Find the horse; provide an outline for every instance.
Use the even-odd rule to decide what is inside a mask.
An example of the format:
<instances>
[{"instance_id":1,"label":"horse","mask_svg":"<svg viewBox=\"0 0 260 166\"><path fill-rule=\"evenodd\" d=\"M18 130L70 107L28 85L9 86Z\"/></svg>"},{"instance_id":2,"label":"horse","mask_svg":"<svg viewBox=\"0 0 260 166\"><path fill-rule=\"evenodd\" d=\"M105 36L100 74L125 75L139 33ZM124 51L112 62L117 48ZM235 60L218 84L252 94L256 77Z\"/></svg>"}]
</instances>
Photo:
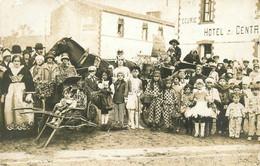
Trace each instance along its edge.
<instances>
[{"instance_id":1,"label":"horse","mask_svg":"<svg viewBox=\"0 0 260 166\"><path fill-rule=\"evenodd\" d=\"M116 65L116 59L110 60L101 59L100 57L94 54L90 54L88 49L86 50L75 41L70 38L66 37L64 37L55 44L47 53L51 52L53 53L55 57L60 55L63 53L68 53L70 60L71 64L74 65L77 70L79 74L84 75L88 67L93 65L97 67L98 68L96 76L101 77L102 72L104 71L108 71L112 74L110 70L109 71L109 66L112 65L115 69ZM126 60L126 66L130 68L135 66L137 65L133 62Z\"/></svg>"},{"instance_id":2,"label":"horse","mask_svg":"<svg viewBox=\"0 0 260 166\"><path fill-rule=\"evenodd\" d=\"M88 67L93 65L97 67L98 68L97 75L99 76L101 75L103 71L108 70L110 64L105 60L94 54L89 53L89 52L90 51L86 50L75 41L70 38L65 37L60 40L56 42L54 46L49 50L47 54L51 52L52 53L53 53L55 57L59 56L63 53L67 53L69 56L71 64L75 67L78 73L84 76L85 72L87 71Z\"/></svg>"}]
</instances>

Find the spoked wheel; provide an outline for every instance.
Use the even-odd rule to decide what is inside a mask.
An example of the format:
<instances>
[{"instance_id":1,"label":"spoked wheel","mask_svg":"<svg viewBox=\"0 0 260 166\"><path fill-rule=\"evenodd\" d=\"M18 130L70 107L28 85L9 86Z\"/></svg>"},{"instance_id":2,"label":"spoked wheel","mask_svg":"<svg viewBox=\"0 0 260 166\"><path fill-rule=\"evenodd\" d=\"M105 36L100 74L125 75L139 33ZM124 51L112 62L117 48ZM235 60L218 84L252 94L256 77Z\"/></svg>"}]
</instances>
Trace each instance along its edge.
<instances>
[{"instance_id":1,"label":"spoked wheel","mask_svg":"<svg viewBox=\"0 0 260 166\"><path fill-rule=\"evenodd\" d=\"M149 105L147 104L145 104L142 109L141 118L144 124L149 127L149 110L148 112ZM163 117L161 116L160 120L159 127L162 127L164 124Z\"/></svg>"},{"instance_id":2,"label":"spoked wheel","mask_svg":"<svg viewBox=\"0 0 260 166\"><path fill-rule=\"evenodd\" d=\"M99 111L97 107L93 104L90 103L87 109L87 116L86 116L88 121L92 122L98 125L100 124L100 116L101 116ZM87 126L84 128L88 131L86 132L91 132L96 128L92 126Z\"/></svg>"}]
</instances>

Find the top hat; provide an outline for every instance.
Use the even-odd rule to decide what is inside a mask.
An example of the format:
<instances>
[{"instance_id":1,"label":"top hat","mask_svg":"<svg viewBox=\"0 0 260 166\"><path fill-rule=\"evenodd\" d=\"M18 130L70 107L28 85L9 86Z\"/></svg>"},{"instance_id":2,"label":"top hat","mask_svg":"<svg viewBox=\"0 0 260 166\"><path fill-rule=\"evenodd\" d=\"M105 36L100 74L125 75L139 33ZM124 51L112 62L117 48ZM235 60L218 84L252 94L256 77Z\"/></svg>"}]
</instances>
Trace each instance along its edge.
<instances>
[{"instance_id":1,"label":"top hat","mask_svg":"<svg viewBox=\"0 0 260 166\"><path fill-rule=\"evenodd\" d=\"M13 44L11 53L14 54L21 54L22 52L20 45L14 45Z\"/></svg>"},{"instance_id":2,"label":"top hat","mask_svg":"<svg viewBox=\"0 0 260 166\"><path fill-rule=\"evenodd\" d=\"M173 45L172 44L172 43L176 43L176 45L177 45L181 44L177 41L179 40L173 39L169 41L169 44Z\"/></svg>"}]
</instances>

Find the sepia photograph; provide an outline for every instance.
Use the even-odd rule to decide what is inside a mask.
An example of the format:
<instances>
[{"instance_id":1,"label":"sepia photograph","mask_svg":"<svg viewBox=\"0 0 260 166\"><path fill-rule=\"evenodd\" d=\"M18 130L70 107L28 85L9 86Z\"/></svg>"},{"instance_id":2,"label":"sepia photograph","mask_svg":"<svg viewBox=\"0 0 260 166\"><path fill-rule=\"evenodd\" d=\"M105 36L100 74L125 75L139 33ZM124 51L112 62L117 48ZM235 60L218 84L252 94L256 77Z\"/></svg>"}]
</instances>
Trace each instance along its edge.
<instances>
[{"instance_id":1,"label":"sepia photograph","mask_svg":"<svg viewBox=\"0 0 260 166\"><path fill-rule=\"evenodd\" d=\"M232 166L260 166L260 0L0 0L0 166L72 166L76 165L89 166L155 166L160 165L171 166L175 165L182 166L190 165L195 166L223 165Z\"/></svg>"}]
</instances>

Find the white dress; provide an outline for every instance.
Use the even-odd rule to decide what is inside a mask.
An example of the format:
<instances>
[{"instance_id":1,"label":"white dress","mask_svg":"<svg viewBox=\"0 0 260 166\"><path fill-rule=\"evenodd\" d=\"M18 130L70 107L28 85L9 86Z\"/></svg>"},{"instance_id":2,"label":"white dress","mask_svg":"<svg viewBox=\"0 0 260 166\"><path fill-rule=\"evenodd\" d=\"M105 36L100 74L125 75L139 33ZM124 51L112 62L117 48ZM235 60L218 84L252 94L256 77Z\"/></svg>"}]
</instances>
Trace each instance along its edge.
<instances>
[{"instance_id":1,"label":"white dress","mask_svg":"<svg viewBox=\"0 0 260 166\"><path fill-rule=\"evenodd\" d=\"M141 92L142 87L140 86L142 86L141 81L139 78L136 78L130 77L129 82L129 86L128 84L129 88L128 99L126 106L127 109L133 109L137 110L139 106L139 111L140 109L140 104L141 106L140 98L138 96Z\"/></svg>"},{"instance_id":2,"label":"white dress","mask_svg":"<svg viewBox=\"0 0 260 166\"><path fill-rule=\"evenodd\" d=\"M208 108L206 100L206 92L202 90L197 90L194 94L194 100L196 101L196 105L190 109L185 112L185 116L188 117L192 117L197 118L198 116L203 117L211 117L215 118L216 116L216 115L212 109Z\"/></svg>"}]
</instances>

